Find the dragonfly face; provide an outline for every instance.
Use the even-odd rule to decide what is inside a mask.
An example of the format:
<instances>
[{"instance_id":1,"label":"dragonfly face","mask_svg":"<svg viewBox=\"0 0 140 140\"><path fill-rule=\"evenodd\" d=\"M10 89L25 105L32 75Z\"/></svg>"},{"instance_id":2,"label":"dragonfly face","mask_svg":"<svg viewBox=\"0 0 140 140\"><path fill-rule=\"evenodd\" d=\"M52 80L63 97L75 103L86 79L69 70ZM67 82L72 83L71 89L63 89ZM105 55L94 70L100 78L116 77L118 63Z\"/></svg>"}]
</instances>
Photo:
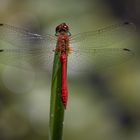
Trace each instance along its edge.
<instances>
[{"instance_id":1,"label":"dragonfly face","mask_svg":"<svg viewBox=\"0 0 140 140\"><path fill-rule=\"evenodd\" d=\"M56 31L55 35L58 36L59 34L63 34L67 33L69 37L70 35L71 37L71 33L69 31L69 27L65 24L67 23L61 23L61 24L57 26L55 31Z\"/></svg>"}]
</instances>

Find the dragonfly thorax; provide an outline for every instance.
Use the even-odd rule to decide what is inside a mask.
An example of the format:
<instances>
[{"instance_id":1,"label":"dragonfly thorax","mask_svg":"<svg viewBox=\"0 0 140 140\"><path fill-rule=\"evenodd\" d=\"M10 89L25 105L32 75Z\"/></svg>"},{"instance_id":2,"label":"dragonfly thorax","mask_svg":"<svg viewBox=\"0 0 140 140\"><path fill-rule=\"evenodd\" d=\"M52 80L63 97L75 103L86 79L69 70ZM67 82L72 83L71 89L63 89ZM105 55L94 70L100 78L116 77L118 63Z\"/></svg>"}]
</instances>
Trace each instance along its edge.
<instances>
[{"instance_id":1,"label":"dragonfly thorax","mask_svg":"<svg viewBox=\"0 0 140 140\"><path fill-rule=\"evenodd\" d=\"M57 40L57 44L56 51L60 53L64 53L68 54L69 50L68 52L69 48L69 37L67 33L62 34L61 32L58 36Z\"/></svg>"}]
</instances>

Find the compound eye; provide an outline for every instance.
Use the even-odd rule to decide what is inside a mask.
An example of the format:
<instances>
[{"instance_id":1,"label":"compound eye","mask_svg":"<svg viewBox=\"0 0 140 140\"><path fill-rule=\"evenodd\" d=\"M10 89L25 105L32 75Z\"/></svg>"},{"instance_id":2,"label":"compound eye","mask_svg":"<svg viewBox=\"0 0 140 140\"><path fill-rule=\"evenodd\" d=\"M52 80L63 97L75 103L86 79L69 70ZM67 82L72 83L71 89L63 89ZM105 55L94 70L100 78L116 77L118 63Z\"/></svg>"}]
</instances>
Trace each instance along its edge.
<instances>
[{"instance_id":1,"label":"compound eye","mask_svg":"<svg viewBox=\"0 0 140 140\"><path fill-rule=\"evenodd\" d=\"M68 30L68 26L66 25L63 27Z\"/></svg>"},{"instance_id":2,"label":"compound eye","mask_svg":"<svg viewBox=\"0 0 140 140\"><path fill-rule=\"evenodd\" d=\"M58 32L62 27L60 25L56 27L56 32Z\"/></svg>"}]
</instances>

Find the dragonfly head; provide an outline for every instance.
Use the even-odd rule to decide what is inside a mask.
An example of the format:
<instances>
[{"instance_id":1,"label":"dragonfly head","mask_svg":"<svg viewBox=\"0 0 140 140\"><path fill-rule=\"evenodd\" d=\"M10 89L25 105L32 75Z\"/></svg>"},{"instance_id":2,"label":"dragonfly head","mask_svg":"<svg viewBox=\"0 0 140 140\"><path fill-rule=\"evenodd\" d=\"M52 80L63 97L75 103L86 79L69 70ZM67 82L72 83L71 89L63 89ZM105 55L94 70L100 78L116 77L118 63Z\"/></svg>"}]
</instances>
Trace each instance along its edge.
<instances>
[{"instance_id":1,"label":"dragonfly head","mask_svg":"<svg viewBox=\"0 0 140 140\"><path fill-rule=\"evenodd\" d=\"M67 23L61 23L61 24L57 26L55 31L56 31L55 35L58 36L58 34L63 33L67 33L69 37L71 35L69 31L69 29L68 25L65 24Z\"/></svg>"}]
</instances>

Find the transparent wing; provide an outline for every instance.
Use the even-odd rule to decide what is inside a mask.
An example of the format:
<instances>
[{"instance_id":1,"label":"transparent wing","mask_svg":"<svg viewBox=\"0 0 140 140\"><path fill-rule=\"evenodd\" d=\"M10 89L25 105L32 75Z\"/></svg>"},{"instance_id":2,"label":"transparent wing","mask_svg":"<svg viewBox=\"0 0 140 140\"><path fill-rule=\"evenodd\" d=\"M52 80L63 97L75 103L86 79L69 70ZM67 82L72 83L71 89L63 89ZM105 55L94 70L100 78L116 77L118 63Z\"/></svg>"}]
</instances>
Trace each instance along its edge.
<instances>
[{"instance_id":1,"label":"transparent wing","mask_svg":"<svg viewBox=\"0 0 140 140\"><path fill-rule=\"evenodd\" d=\"M16 66L26 69L31 69L35 67L41 70L46 70L46 66L47 68L49 63L50 64L52 60L51 58L53 55L53 50L55 49L56 39L56 38L50 35L46 35L42 36L41 35L32 33L26 30L8 25L4 24L0 24L0 63L7 64L7 65Z\"/></svg>"},{"instance_id":2,"label":"transparent wing","mask_svg":"<svg viewBox=\"0 0 140 140\"><path fill-rule=\"evenodd\" d=\"M95 69L101 68L107 66L113 65L117 63L120 63L127 60L133 56L134 54L133 50L131 48L131 41L135 28L134 24L126 22L110 26L107 27L96 31L89 32L78 34L70 38L71 46L71 53L69 56L69 60L68 60L71 65L69 67L76 70L85 71L93 70L92 67Z\"/></svg>"}]
</instances>

